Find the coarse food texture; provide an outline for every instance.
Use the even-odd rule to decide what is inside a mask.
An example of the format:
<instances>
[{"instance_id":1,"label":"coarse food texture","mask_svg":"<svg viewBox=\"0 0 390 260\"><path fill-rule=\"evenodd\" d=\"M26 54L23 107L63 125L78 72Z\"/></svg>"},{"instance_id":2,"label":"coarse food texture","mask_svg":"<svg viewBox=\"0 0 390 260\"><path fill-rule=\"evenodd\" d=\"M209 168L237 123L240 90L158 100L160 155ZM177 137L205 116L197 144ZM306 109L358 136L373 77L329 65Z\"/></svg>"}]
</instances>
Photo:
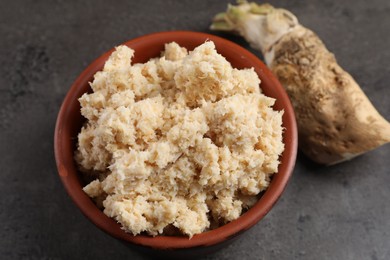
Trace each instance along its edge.
<instances>
[{"instance_id":1,"label":"coarse food texture","mask_svg":"<svg viewBox=\"0 0 390 260\"><path fill-rule=\"evenodd\" d=\"M84 187L84 191L102 207L106 215L115 219L121 224L124 230L135 235L145 232L151 235L166 234L173 227L189 237L238 218L243 211L253 205L258 199L258 194L266 189L273 173L277 172L280 155L284 149L282 138L282 112L271 109L275 100L262 94L259 87L260 81L253 68L239 70L234 68L224 57L217 53L213 42L208 41L189 52L174 42L166 44L161 56L142 64L130 64L135 51L125 46L118 46L106 62L102 71L96 73L91 84L92 93L85 93L80 99L81 113L87 120L78 136L78 143L75 158L83 174L94 180Z\"/></svg>"},{"instance_id":2,"label":"coarse food texture","mask_svg":"<svg viewBox=\"0 0 390 260\"><path fill-rule=\"evenodd\" d=\"M221 13L215 16L211 29L237 32L241 35L255 48L261 50L267 64L285 88L292 102L297 119L299 140L299 147L307 156L317 163L329 165L345 161L390 142L390 123L380 115L351 75L339 66L334 56L315 33L299 23L295 15L287 10L274 7L268 4L257 4L253 2L239 1L238 5L234 6L230 5L225 13Z\"/></svg>"}]
</instances>

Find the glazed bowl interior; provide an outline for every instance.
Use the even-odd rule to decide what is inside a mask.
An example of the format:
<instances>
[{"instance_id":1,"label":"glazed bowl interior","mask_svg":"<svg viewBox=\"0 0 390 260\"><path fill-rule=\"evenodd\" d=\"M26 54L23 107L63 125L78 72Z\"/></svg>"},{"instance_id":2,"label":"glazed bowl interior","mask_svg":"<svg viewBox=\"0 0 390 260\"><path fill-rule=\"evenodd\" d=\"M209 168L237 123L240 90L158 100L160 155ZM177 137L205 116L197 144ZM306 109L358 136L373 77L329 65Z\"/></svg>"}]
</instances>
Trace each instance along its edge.
<instances>
[{"instance_id":1,"label":"glazed bowl interior","mask_svg":"<svg viewBox=\"0 0 390 260\"><path fill-rule=\"evenodd\" d=\"M63 101L57 120L55 132L55 155L58 171L62 181L69 195L87 218L104 231L117 238L131 243L156 249L179 249L214 245L234 237L256 224L272 207L283 191L292 172L295 163L297 146L297 133L294 113L289 100L283 88L266 66L255 56L243 48L231 42L216 36L202 33L179 31L165 32L148 35L123 43L136 51L132 63L143 63L154 57L159 56L165 44L173 41L191 50L208 40L212 40L215 44L217 51L227 59L237 69L254 67L261 80L261 90L266 95L277 99L273 109L284 110L283 121L284 130L283 138L285 149L281 157L278 173L274 175L269 187L254 206L236 220L216 229L196 235L191 238L178 236L159 236L153 237L145 235L134 236L123 231L118 223L104 214L83 191L82 188L85 184L81 181L77 166L73 158L73 154L76 148L77 136L82 126L84 120L80 113L80 107L78 99L83 93L91 91L88 82L93 81L93 75L102 68L113 49L104 54L87 67L76 80Z\"/></svg>"}]
</instances>

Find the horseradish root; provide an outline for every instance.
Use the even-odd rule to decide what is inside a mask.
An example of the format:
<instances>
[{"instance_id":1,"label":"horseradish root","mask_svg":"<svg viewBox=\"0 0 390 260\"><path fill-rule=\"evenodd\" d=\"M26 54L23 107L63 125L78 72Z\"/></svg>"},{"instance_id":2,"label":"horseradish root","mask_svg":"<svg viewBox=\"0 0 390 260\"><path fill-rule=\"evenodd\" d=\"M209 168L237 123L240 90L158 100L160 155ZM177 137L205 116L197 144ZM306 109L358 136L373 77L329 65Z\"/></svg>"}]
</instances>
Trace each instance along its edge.
<instances>
[{"instance_id":1,"label":"horseradish root","mask_svg":"<svg viewBox=\"0 0 390 260\"><path fill-rule=\"evenodd\" d=\"M291 100L295 110L298 126L300 150L315 162L328 165L335 164L352 158L390 142L390 124L377 111L352 77L338 65L334 55L328 51L324 44L315 33L301 25L292 13L284 9L275 8L267 3L261 5L241 1L237 6L229 5L227 11L215 16L211 29L235 32L244 37L253 47L262 51L265 61L285 88Z\"/></svg>"}]
</instances>

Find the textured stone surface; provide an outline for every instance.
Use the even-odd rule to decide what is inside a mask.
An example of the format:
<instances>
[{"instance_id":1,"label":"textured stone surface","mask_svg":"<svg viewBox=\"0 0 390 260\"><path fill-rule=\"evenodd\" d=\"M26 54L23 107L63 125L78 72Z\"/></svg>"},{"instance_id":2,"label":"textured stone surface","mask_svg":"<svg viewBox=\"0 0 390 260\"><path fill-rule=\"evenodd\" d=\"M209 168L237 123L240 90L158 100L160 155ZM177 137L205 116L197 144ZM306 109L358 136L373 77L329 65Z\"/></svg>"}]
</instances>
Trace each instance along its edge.
<instances>
[{"instance_id":1,"label":"textured stone surface","mask_svg":"<svg viewBox=\"0 0 390 260\"><path fill-rule=\"evenodd\" d=\"M99 230L84 217L68 197L57 175L53 153L53 134L56 116L62 100L71 84L83 68L102 53L124 41L148 33L167 30L190 30L207 32L211 17L226 8L226 2L218 0L212 1L151 1L93 1L16 1L0 1L0 191L0 251L1 259L146 259L143 255L138 254ZM327 168L315 165L300 155L291 181L281 199L269 214L242 238L209 259L390 259L390 173L388 162L390 155L390 144L347 163ZM342 1L324 0L302 1L283 0L272 2L276 5L289 8L300 18L301 22L316 31L337 57L341 65L353 75L381 113L390 121L390 50L390 0L350 0ZM220 34L248 48L247 44L240 38Z\"/></svg>"}]
</instances>

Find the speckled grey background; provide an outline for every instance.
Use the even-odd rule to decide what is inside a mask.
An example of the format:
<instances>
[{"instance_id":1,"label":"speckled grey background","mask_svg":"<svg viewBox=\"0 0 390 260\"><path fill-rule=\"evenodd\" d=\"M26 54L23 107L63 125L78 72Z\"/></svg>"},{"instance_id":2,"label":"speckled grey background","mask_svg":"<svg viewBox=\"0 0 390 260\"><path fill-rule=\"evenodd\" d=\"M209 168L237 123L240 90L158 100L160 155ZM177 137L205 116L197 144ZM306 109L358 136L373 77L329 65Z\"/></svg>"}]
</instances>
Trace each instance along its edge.
<instances>
[{"instance_id":1,"label":"speckled grey background","mask_svg":"<svg viewBox=\"0 0 390 260\"><path fill-rule=\"evenodd\" d=\"M99 230L84 217L68 197L57 175L53 153L53 133L56 116L62 100L71 84L87 64L112 47L132 38L152 32L167 30L191 30L208 32L208 26L212 16L226 8L226 1L178 1L102 1L41 1L1 0L0 5L0 222L0 259L145 259L143 255L133 251ZM329 168L317 166L299 155L294 174L284 194L272 211L243 237L232 245L207 259L390 259L390 172L389 168L390 144L349 162ZM341 65L353 75L381 113L390 121L390 0L346 0L342 1L324 0L284 0L273 2L294 12L302 23L316 31L335 54ZM237 37L227 37L249 49L244 41Z\"/></svg>"}]
</instances>

